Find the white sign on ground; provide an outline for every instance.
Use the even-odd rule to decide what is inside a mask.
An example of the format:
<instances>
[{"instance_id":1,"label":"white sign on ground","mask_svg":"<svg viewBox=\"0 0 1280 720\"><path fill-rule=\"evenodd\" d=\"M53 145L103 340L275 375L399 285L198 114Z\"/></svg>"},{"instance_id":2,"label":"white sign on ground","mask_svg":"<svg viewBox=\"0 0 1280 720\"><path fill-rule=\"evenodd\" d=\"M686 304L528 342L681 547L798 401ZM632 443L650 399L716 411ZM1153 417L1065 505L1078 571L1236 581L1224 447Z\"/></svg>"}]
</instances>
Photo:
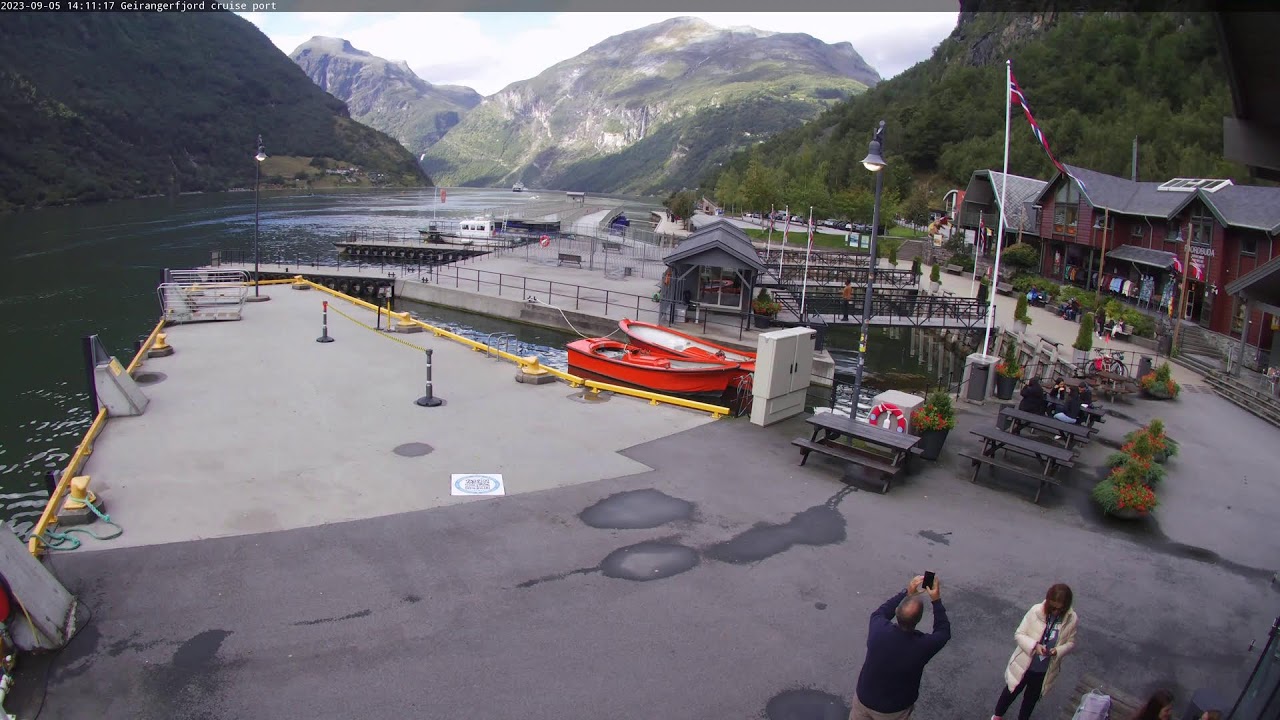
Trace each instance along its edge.
<instances>
[{"instance_id":1,"label":"white sign on ground","mask_svg":"<svg viewBox=\"0 0 1280 720\"><path fill-rule=\"evenodd\" d=\"M501 496L506 494L501 474L452 474L451 487L451 495L458 496Z\"/></svg>"}]
</instances>

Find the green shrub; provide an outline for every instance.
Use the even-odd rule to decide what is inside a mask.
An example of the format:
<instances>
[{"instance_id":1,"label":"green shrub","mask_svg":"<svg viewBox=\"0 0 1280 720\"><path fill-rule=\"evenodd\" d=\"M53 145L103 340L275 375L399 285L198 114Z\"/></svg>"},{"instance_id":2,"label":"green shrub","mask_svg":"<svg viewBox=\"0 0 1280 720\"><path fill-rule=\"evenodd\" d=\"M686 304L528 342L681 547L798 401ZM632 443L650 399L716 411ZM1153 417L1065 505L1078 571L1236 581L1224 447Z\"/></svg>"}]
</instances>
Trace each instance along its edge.
<instances>
[{"instance_id":1,"label":"green shrub","mask_svg":"<svg viewBox=\"0 0 1280 720\"><path fill-rule=\"evenodd\" d=\"M941 265L939 264L934 264L931 269L930 276L930 281L934 283L940 283Z\"/></svg>"},{"instance_id":2,"label":"green shrub","mask_svg":"<svg viewBox=\"0 0 1280 720\"><path fill-rule=\"evenodd\" d=\"M1021 272L1036 272L1040 265L1040 253L1028 243L1019 243L1005 249L1001 255L1001 261L1003 265Z\"/></svg>"},{"instance_id":3,"label":"green shrub","mask_svg":"<svg viewBox=\"0 0 1280 720\"><path fill-rule=\"evenodd\" d=\"M1093 313L1085 313L1081 319L1077 337L1072 346L1075 349L1084 352L1088 352L1092 350L1093 337L1094 333L1094 318Z\"/></svg>"},{"instance_id":4,"label":"green shrub","mask_svg":"<svg viewBox=\"0 0 1280 720\"><path fill-rule=\"evenodd\" d=\"M1017 294L1017 298L1014 315L1015 319L1019 322L1029 325L1032 321L1028 314L1028 301L1025 292L1019 292L1015 290Z\"/></svg>"},{"instance_id":5,"label":"green shrub","mask_svg":"<svg viewBox=\"0 0 1280 720\"><path fill-rule=\"evenodd\" d=\"M1025 295L1033 286L1048 296L1050 302L1062 299L1063 289L1059 284L1039 276L1028 274L1020 274L1010 282L1014 290Z\"/></svg>"}]
</instances>

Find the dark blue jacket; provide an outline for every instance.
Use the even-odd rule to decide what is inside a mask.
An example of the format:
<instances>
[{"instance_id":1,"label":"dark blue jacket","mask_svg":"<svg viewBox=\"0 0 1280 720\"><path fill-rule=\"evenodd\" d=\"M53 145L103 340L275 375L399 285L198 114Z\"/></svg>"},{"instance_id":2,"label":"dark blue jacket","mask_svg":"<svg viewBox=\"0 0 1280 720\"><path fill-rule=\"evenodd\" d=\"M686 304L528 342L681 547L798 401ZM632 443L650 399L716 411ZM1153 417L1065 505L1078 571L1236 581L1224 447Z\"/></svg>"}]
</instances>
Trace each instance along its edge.
<instances>
[{"instance_id":1,"label":"dark blue jacket","mask_svg":"<svg viewBox=\"0 0 1280 720\"><path fill-rule=\"evenodd\" d=\"M866 707L880 713L897 713L909 708L917 701L923 669L930 659L943 648L950 638L950 625L941 600L933 602L933 633L925 634L917 630L904 630L892 622L898 605L907 595L904 590L888 600L871 614L866 657L857 682L857 698Z\"/></svg>"}]
</instances>

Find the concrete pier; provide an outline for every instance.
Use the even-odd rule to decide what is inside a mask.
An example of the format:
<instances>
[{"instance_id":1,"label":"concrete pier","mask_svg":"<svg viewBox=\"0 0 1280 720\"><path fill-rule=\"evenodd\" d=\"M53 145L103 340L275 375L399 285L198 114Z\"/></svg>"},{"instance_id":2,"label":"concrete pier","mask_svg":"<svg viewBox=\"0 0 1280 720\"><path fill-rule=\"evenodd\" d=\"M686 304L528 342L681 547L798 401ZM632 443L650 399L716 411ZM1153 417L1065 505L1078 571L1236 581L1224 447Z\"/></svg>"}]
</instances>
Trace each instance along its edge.
<instances>
[{"instance_id":1,"label":"concrete pier","mask_svg":"<svg viewBox=\"0 0 1280 720\"><path fill-rule=\"evenodd\" d=\"M961 451L977 449L969 430L994 423L994 409L963 406L939 464L920 463L887 495L859 491L868 481L822 459L801 468L790 439L810 429L798 418L766 428L620 397L586 404L565 384L516 384L512 366L425 333L387 338L365 327L372 315L340 302L330 308L331 343L319 344L321 293L271 287L272 302L245 307L243 321L175 326L167 330L175 355L147 360L136 375L151 400L144 416L109 419L86 469L125 534L53 558L58 578L92 607L92 621L56 656L24 665L9 711L43 718L307 718L360 715L550 719L604 716L628 720L761 717L802 690L836 708L849 701L863 659L868 615L918 573L936 570L955 634L925 672L917 716L942 719L989 715L1022 614L1056 581L1071 584L1081 621L1078 642L1040 713L1056 717L1084 672L1105 677L1131 695L1168 685L1182 702L1199 686L1233 697L1256 660L1249 641L1263 637L1274 615L1279 483L1270 464L1275 429L1211 394L1176 403L1134 402L1109 419L1071 472L1035 506L1021 477L987 475L970 484ZM1182 447L1159 488L1161 504L1149 522L1119 522L1099 516L1087 495L1123 434L1158 415ZM459 498L448 490L454 473L502 473L507 496ZM427 346L434 349L435 408L418 407Z\"/></svg>"}]
</instances>

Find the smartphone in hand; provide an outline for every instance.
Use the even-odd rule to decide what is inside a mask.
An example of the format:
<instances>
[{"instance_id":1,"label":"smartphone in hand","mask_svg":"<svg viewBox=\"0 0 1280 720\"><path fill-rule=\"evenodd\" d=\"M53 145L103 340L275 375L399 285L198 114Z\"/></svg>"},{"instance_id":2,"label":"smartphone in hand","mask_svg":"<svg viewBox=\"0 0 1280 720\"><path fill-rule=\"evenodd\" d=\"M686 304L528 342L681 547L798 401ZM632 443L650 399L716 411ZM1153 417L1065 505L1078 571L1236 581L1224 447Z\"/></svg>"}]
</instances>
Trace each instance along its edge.
<instances>
[{"instance_id":1,"label":"smartphone in hand","mask_svg":"<svg viewBox=\"0 0 1280 720\"><path fill-rule=\"evenodd\" d=\"M935 579L935 573L932 571L926 571L923 576L923 581L921 587L925 589L932 589Z\"/></svg>"}]
</instances>

